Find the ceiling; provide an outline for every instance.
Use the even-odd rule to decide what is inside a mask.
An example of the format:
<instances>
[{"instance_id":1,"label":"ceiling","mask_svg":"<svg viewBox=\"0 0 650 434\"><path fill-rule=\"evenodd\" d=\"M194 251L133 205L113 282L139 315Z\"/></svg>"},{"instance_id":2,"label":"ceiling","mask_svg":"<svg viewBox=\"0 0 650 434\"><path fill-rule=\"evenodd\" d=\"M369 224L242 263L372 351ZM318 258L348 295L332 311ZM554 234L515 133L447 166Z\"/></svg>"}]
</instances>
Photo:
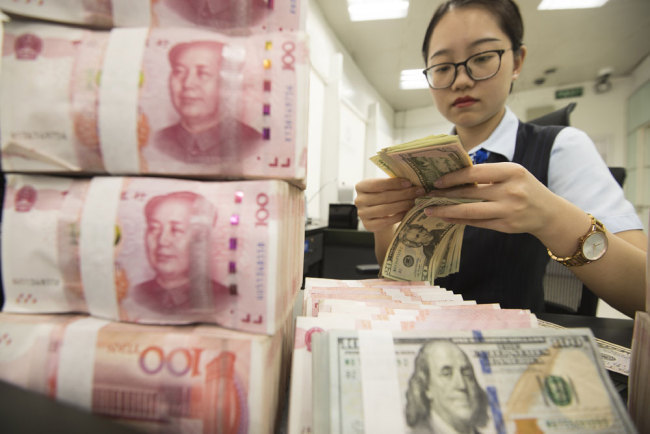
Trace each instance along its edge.
<instances>
[{"instance_id":1,"label":"ceiling","mask_svg":"<svg viewBox=\"0 0 650 434\"><path fill-rule=\"evenodd\" d=\"M541 0L517 0L524 20L524 42L528 48L528 53L523 71L516 83L514 91L550 86L563 86L594 80L603 68L613 68L612 77L628 75L650 52L650 0L611 0L602 7L591 9L548 11L537 11L537 6ZM408 17L401 19L361 22L351 22L348 15L346 0L315 0L330 26L368 80L395 110L406 110L430 105L432 101L428 90L399 90L400 70L422 68L423 62L420 52L424 32L433 13L442 0L410 0ZM535 79L544 78L544 85L535 85ZM551 69L556 69L551 73L545 73Z\"/></svg>"}]
</instances>

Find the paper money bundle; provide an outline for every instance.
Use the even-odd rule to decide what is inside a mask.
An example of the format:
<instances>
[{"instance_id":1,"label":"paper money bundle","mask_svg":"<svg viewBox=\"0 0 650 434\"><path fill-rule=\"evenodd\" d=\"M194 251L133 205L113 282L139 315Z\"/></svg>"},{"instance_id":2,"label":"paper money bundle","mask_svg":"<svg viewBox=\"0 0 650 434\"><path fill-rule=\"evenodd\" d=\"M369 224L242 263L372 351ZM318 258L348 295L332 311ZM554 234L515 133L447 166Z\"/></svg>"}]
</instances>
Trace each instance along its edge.
<instances>
[{"instance_id":1,"label":"paper money bundle","mask_svg":"<svg viewBox=\"0 0 650 434\"><path fill-rule=\"evenodd\" d=\"M138 175L152 174L178 177L284 179L303 187L306 168L307 137L306 133L308 78L308 58L304 33L291 31L235 36L191 27L155 28L117 28L110 31L94 30L34 22L12 21L4 25L0 111L3 171L12 172Z\"/></svg>"},{"instance_id":2,"label":"paper money bundle","mask_svg":"<svg viewBox=\"0 0 650 434\"><path fill-rule=\"evenodd\" d=\"M273 336L248 334L206 325L194 326L150 326L111 322L95 318L67 315L16 315L1 313L0 318L0 379L27 389L152 433L272 433L276 424L275 418L282 394L280 383L282 334L278 333Z\"/></svg>"},{"instance_id":3,"label":"paper money bundle","mask_svg":"<svg viewBox=\"0 0 650 434\"><path fill-rule=\"evenodd\" d=\"M650 414L647 412L650 405L650 314L647 312L637 311L635 316L634 325L634 330L632 344L632 354L630 370L628 400L628 406L629 412L639 432L648 432L650 429Z\"/></svg>"},{"instance_id":4,"label":"paper money bundle","mask_svg":"<svg viewBox=\"0 0 650 434\"><path fill-rule=\"evenodd\" d=\"M19 175L8 175L2 225L2 273L5 295L4 311L19 313L83 312L106 319L155 324L206 322L244 331L273 334L278 330L290 310L302 280L304 201L299 189L279 180L212 182L165 178L98 177L90 179Z\"/></svg>"},{"instance_id":5,"label":"paper money bundle","mask_svg":"<svg viewBox=\"0 0 650 434\"><path fill-rule=\"evenodd\" d=\"M417 199L414 207L404 216L393 237L381 269L381 275L393 279L407 281L419 281L426 280L432 283L436 277L443 277L458 271L464 230L465 225L451 224L437 218L425 215L424 210L429 207L470 202L473 200L424 197ZM383 149L370 159L391 177L401 177L409 180L415 185L421 186L428 192L435 190L434 182L443 175L472 165L471 159L462 146L457 136L435 135Z\"/></svg>"},{"instance_id":6,"label":"paper money bundle","mask_svg":"<svg viewBox=\"0 0 650 434\"><path fill-rule=\"evenodd\" d=\"M386 330L395 331L472 330L513 329L537 327L536 317L527 310L511 309L501 310L497 304L477 304L442 288L430 285L426 282L398 282L385 279L342 280L307 278L305 282L303 316L297 318L296 325L291 378L288 434L314 432L313 419L315 409L312 403L313 385L325 371L312 369L313 340L316 334L330 330Z\"/></svg>"},{"instance_id":7,"label":"paper money bundle","mask_svg":"<svg viewBox=\"0 0 650 434\"><path fill-rule=\"evenodd\" d=\"M455 332L399 332L368 330L352 331L332 331L314 334L311 339L314 379L314 433L388 432L393 433L430 432L475 432L498 433L545 432L635 433L635 429L607 374L599 362L599 356L590 329L557 330L543 329L520 329Z\"/></svg>"},{"instance_id":8,"label":"paper money bundle","mask_svg":"<svg viewBox=\"0 0 650 434\"><path fill-rule=\"evenodd\" d=\"M300 1L248 0L64 0L46 0L32 1L0 0L0 11L38 19L100 28L121 27L144 27L175 26L192 27L199 26L225 32L260 32L289 30L290 31L304 29L305 10Z\"/></svg>"}]
</instances>

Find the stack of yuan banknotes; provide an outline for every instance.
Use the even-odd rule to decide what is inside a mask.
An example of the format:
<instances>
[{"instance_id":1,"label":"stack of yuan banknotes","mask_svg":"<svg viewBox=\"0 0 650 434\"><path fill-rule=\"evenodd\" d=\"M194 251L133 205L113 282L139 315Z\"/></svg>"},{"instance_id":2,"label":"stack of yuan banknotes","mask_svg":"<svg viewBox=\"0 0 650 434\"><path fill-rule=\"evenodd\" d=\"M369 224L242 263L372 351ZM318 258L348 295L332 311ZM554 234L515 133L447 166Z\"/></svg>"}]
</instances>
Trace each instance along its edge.
<instances>
[{"instance_id":1,"label":"stack of yuan banknotes","mask_svg":"<svg viewBox=\"0 0 650 434\"><path fill-rule=\"evenodd\" d=\"M496 433L551 432L635 432L634 426L602 363L609 355L601 351L590 330L540 327L534 314L521 309L500 309L499 304L477 304L427 282L398 282L382 279L353 281L306 278L302 316L297 317L290 389L289 433L428 432L443 433L477 432Z\"/></svg>"},{"instance_id":2,"label":"stack of yuan banknotes","mask_svg":"<svg viewBox=\"0 0 650 434\"><path fill-rule=\"evenodd\" d=\"M381 269L381 275L388 278L405 281L428 281L433 284L435 278L446 276L459 270L464 225L448 223L438 218L428 216L423 212L427 207L454 204L473 201L468 199L454 199L424 196L415 200L415 205L405 216L396 230ZM382 149L370 159L389 176L408 179L415 185L422 186L427 193L435 189L434 182L443 175L472 165L472 161L460 142L458 136L436 135Z\"/></svg>"},{"instance_id":3,"label":"stack of yuan banknotes","mask_svg":"<svg viewBox=\"0 0 650 434\"><path fill-rule=\"evenodd\" d=\"M218 178L251 178L284 179L303 185L306 168L306 127L308 80L308 59L304 25L305 7L301 1L237 0L112 0L26 1L0 0L0 10L21 15L4 24L1 91L2 169L28 172L133 175L147 174ZM50 22L52 20L97 27L72 27ZM24 20L33 16L47 21Z\"/></svg>"},{"instance_id":4,"label":"stack of yuan banknotes","mask_svg":"<svg viewBox=\"0 0 650 434\"><path fill-rule=\"evenodd\" d=\"M305 30L306 2L259 0L1 0L3 44L0 95L1 162L3 171L2 263L3 307L0 317L0 379L148 432L276 433L284 409L293 341L293 308L302 283L304 236L304 185L307 156L308 59Z\"/></svg>"}]
</instances>

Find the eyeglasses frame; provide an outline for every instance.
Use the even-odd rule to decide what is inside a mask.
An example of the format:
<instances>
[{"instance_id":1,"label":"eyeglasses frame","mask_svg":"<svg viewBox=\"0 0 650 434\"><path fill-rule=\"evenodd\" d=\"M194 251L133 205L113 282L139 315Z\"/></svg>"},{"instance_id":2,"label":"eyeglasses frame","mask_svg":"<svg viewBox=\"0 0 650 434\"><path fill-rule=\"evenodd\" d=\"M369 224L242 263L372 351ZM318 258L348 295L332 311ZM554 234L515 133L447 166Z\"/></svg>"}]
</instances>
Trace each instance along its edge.
<instances>
[{"instance_id":1,"label":"eyeglasses frame","mask_svg":"<svg viewBox=\"0 0 650 434\"><path fill-rule=\"evenodd\" d=\"M444 62L433 65L423 70L422 71L430 88L435 90L446 89L452 86L457 78L458 74L458 68L463 65L467 74L473 81L481 81L489 79L495 76L499 72L503 54L507 51L511 50L512 48L507 49L502 49L488 50L480 52L468 57L465 61L456 63L452 62ZM499 65L494 73L487 77L479 78L475 78L472 73L470 68L468 68L467 63L473 58L487 53L497 53L499 56ZM442 87L433 87L429 81L427 73L429 70L435 67L439 67L441 65L450 65L454 66L454 75L449 85Z\"/></svg>"}]
</instances>

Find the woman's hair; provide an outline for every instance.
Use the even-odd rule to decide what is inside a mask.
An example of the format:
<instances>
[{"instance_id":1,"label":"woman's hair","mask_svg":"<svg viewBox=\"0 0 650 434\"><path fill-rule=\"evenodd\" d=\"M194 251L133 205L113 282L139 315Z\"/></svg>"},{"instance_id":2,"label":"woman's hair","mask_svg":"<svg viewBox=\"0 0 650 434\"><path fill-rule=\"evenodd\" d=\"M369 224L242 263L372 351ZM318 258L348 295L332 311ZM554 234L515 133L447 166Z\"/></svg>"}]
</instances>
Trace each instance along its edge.
<instances>
[{"instance_id":1,"label":"woman's hair","mask_svg":"<svg viewBox=\"0 0 650 434\"><path fill-rule=\"evenodd\" d=\"M422 47L422 53L426 67L429 48L429 42L434 29L443 16L449 11L456 8L461 8L473 6L482 7L496 17L499 25L503 32L507 35L511 42L513 52L516 53L523 44L523 21L517 4L512 0L447 0L438 7L430 21L426 31Z\"/></svg>"}]
</instances>

